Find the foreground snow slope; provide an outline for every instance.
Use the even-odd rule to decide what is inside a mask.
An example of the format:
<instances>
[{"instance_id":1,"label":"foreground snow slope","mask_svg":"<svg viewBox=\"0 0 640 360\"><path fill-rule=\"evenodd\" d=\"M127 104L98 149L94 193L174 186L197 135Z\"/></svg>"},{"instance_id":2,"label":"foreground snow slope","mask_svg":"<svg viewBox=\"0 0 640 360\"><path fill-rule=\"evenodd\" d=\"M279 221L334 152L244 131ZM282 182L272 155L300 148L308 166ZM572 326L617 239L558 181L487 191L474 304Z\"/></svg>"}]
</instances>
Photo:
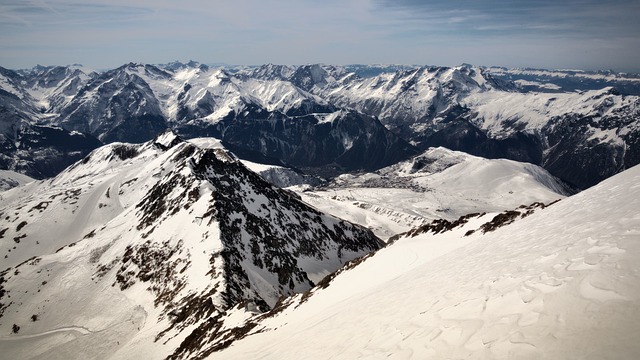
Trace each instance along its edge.
<instances>
[{"instance_id":1,"label":"foreground snow slope","mask_svg":"<svg viewBox=\"0 0 640 360\"><path fill-rule=\"evenodd\" d=\"M372 256L353 269L342 272L324 289L316 288L304 302L299 295L277 314L262 321L249 336L210 358L218 359L375 358L426 359L464 358L635 359L640 358L640 270L640 210L636 204L640 194L640 167L636 166L592 188L532 214L484 235L479 225L492 220L493 215L473 217L462 227L435 235L431 232L403 238Z\"/></svg>"}]
</instances>

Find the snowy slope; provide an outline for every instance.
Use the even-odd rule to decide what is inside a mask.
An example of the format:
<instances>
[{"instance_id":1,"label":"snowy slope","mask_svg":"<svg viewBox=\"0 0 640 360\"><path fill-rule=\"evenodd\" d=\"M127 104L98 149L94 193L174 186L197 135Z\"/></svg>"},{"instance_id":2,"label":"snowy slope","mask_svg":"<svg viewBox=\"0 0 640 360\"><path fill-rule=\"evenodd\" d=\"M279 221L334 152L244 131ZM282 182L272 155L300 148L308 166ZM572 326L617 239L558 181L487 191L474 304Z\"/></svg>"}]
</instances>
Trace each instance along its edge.
<instances>
[{"instance_id":1,"label":"snowy slope","mask_svg":"<svg viewBox=\"0 0 640 360\"><path fill-rule=\"evenodd\" d=\"M298 185L320 185L326 181L321 178L303 173L290 168L281 166L260 164L245 160L241 161L246 167L255 172L272 184L281 188L285 188Z\"/></svg>"},{"instance_id":2,"label":"snowy slope","mask_svg":"<svg viewBox=\"0 0 640 360\"><path fill-rule=\"evenodd\" d=\"M3 256L0 278L0 347L8 358L99 358L118 353L124 359L143 353L145 358L163 358L172 354L180 359L216 339L215 333L229 321L230 311L238 306L246 316L273 307L281 296L304 291L349 260L382 247L382 242L366 229L320 212L301 202L293 193L275 188L250 171L215 141L185 142L171 132L166 132L152 141L139 145L116 143L100 148L53 179L33 183L1 193L0 250ZM215 332L210 338L202 338L202 333Z\"/></svg>"},{"instance_id":3,"label":"snowy slope","mask_svg":"<svg viewBox=\"0 0 640 360\"><path fill-rule=\"evenodd\" d=\"M166 120L163 115L161 105L161 99L156 96L153 89L164 88L166 83L172 79L170 74L150 65L140 65L131 63L101 74L87 83L60 112L59 116L53 118L51 122L66 129L87 132L105 142L124 141L137 142L148 141L167 127ZM149 82L150 78L155 81Z\"/></svg>"},{"instance_id":4,"label":"snowy slope","mask_svg":"<svg viewBox=\"0 0 640 360\"><path fill-rule=\"evenodd\" d=\"M495 89L510 89L507 85L493 78L482 69L465 65L456 67L427 67L381 74L377 76L363 79L346 76L336 83L315 90L322 96L339 105L354 108L365 113L379 117L384 125L413 141L413 135L444 120L449 112L454 111L460 100L473 93L484 92Z\"/></svg>"},{"instance_id":5,"label":"snowy slope","mask_svg":"<svg viewBox=\"0 0 640 360\"><path fill-rule=\"evenodd\" d=\"M300 194L305 201L329 213L369 227L380 237L384 239L435 219L453 220L468 213L502 211L538 201L546 203L563 198L572 192L563 183L538 166L504 159L490 160L443 148L433 148L409 160L369 173L358 175L345 174L337 178L329 185L312 190L302 187Z\"/></svg>"},{"instance_id":6,"label":"snowy slope","mask_svg":"<svg viewBox=\"0 0 640 360\"><path fill-rule=\"evenodd\" d=\"M86 135L61 129L54 126L46 126L48 119L55 115L45 111L57 111L53 103L60 102L64 103L76 94L83 81L88 76L76 67L37 67L27 73L8 70L0 67L0 169L15 171L36 178L40 178L53 176L94 149L101 144L98 140Z\"/></svg>"},{"instance_id":7,"label":"snowy slope","mask_svg":"<svg viewBox=\"0 0 640 360\"><path fill-rule=\"evenodd\" d=\"M494 79L482 69L465 65L451 68L443 67L421 67L382 73L376 76L360 77L344 68L317 64L294 67L268 64L248 72L248 76L269 80L286 80L321 97L338 106L352 108L367 114L379 117L390 129L411 140L412 131L429 126L433 119L453 109L459 100L472 93L504 88L507 84Z\"/></svg>"},{"instance_id":8,"label":"snowy slope","mask_svg":"<svg viewBox=\"0 0 640 360\"><path fill-rule=\"evenodd\" d=\"M93 107L98 109L102 106L107 106L107 114L89 114L96 118L94 126L113 118L119 119L118 108L111 103L135 89L126 106L131 116L156 115L158 108L163 118L175 126L182 125L190 120L201 119L214 123L227 116L230 112L241 113L248 107L255 106L269 112L289 113L302 107L310 107L319 110L328 111L332 109L325 101L296 87L285 81L264 81L242 76L235 76L222 69L214 69L194 63L176 67L169 66L166 71L152 65L130 63L105 73L90 83L70 105L70 109ZM67 109L62 116L63 123L71 115Z\"/></svg>"},{"instance_id":9,"label":"snowy slope","mask_svg":"<svg viewBox=\"0 0 640 360\"><path fill-rule=\"evenodd\" d=\"M210 357L216 359L367 358L428 359L457 358L519 358L632 359L640 357L640 323L640 276L636 267L640 256L640 214L636 200L640 195L640 167L636 166L592 188L521 218L529 209L519 209L513 223L484 233L481 226L494 220L494 214L470 217L465 224L437 234L431 231L412 237L401 238L351 269L344 270L324 286L289 300L277 313L253 320L257 322L246 337Z\"/></svg>"},{"instance_id":10,"label":"snowy slope","mask_svg":"<svg viewBox=\"0 0 640 360\"><path fill-rule=\"evenodd\" d=\"M35 100L37 108L45 111L50 114L57 113L70 102L77 93L94 77L98 75L95 71L78 64L67 66L37 66L29 71L22 71L25 80L22 84L31 97Z\"/></svg>"},{"instance_id":11,"label":"snowy slope","mask_svg":"<svg viewBox=\"0 0 640 360\"><path fill-rule=\"evenodd\" d=\"M249 69L238 72L242 75L252 78L271 81L276 80L286 81L291 83L297 87L313 93L319 93L323 88L335 86L338 83L345 82L354 75L345 68L340 66L320 64L313 64L294 66L267 64L254 69Z\"/></svg>"},{"instance_id":12,"label":"snowy slope","mask_svg":"<svg viewBox=\"0 0 640 360\"><path fill-rule=\"evenodd\" d=\"M306 109L301 113L328 112L334 108L325 101L294 86L289 82L278 80L268 81L240 76L235 76L221 69L203 69L198 67L178 70L174 76L175 88L172 94L168 96L164 106L167 118L182 122L202 118L209 122L215 123L231 113L241 113L252 106L256 106L269 112L279 112L285 114L299 114L302 109Z\"/></svg>"},{"instance_id":13,"label":"snowy slope","mask_svg":"<svg viewBox=\"0 0 640 360\"><path fill-rule=\"evenodd\" d=\"M319 185L325 181L320 178L302 173L298 170L283 166L258 163L247 160L240 159L241 163L250 170L260 175L263 179L276 186L282 188L305 184L306 185ZM201 148L210 148L215 149L220 148L224 148L220 140L213 138L195 138L187 140Z\"/></svg>"},{"instance_id":14,"label":"snowy slope","mask_svg":"<svg viewBox=\"0 0 640 360\"><path fill-rule=\"evenodd\" d=\"M152 66L131 63L102 74L89 82L62 111L58 118L50 121L68 129L89 132L105 142L122 141L137 142L146 141L169 126L186 137L215 136L240 149L279 159L295 166L321 167L320 172L340 172L344 170L380 168L412 155L416 150L390 132L376 119L351 111L341 111L321 98L306 91L289 81L255 79L242 74L234 75L223 70L197 66L180 68L173 73Z\"/></svg>"},{"instance_id":15,"label":"snowy slope","mask_svg":"<svg viewBox=\"0 0 640 360\"><path fill-rule=\"evenodd\" d=\"M4 140L1 137L12 137L20 126L21 122L37 118L36 109L33 98L27 92L22 85L23 77L17 72L0 67L0 109L0 140Z\"/></svg>"},{"instance_id":16,"label":"snowy slope","mask_svg":"<svg viewBox=\"0 0 640 360\"><path fill-rule=\"evenodd\" d=\"M640 138L637 133L640 126L640 100L637 95L627 95L610 86L619 84L608 80L598 86L594 84L578 91L564 90L542 78L537 86L522 86L531 83L502 80L489 69L465 65L454 67L424 67L361 78L354 74L337 77L325 76L309 90L339 106L352 108L370 115L379 117L383 124L406 140L423 149L432 146L442 146L488 158L506 158L533 163L544 167L556 176L581 188L587 188L620 171L640 163ZM633 86L633 76L624 79ZM587 77L600 77L596 74L581 74ZM581 82L577 73L574 78Z\"/></svg>"},{"instance_id":17,"label":"snowy slope","mask_svg":"<svg viewBox=\"0 0 640 360\"><path fill-rule=\"evenodd\" d=\"M34 180L28 176L8 170L0 170L0 191L4 191L19 186L26 184Z\"/></svg>"},{"instance_id":18,"label":"snowy slope","mask_svg":"<svg viewBox=\"0 0 640 360\"><path fill-rule=\"evenodd\" d=\"M2 90L2 96L8 96L26 101L29 101L29 94L25 90L21 84L23 79L18 73L12 70L6 69L0 66L0 90Z\"/></svg>"},{"instance_id":19,"label":"snowy slope","mask_svg":"<svg viewBox=\"0 0 640 360\"><path fill-rule=\"evenodd\" d=\"M506 94L497 92L475 93L462 101L463 105L474 109L476 113L471 120L492 136L498 138L503 138L512 134L515 128L533 133L543 131L545 126L553 126L554 120L570 114L582 117L595 117L595 124L591 124L589 135L601 143L610 143L616 145L624 145L623 135L640 130L640 124L637 120L638 114L638 98L631 96L620 96L613 88L606 88L599 90L595 90L578 93L540 93L533 96L529 93L510 93ZM611 124L604 123L609 118L614 118L621 115L629 118L619 128L614 125L610 130Z\"/></svg>"}]
</instances>

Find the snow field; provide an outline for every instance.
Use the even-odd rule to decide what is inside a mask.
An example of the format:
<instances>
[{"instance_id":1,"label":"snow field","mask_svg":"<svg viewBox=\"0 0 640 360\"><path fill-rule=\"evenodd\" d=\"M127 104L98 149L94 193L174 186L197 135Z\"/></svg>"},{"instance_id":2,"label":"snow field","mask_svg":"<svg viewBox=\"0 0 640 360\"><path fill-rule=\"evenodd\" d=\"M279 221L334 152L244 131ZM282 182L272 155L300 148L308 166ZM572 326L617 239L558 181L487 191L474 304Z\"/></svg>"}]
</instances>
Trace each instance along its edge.
<instances>
[{"instance_id":1,"label":"snow field","mask_svg":"<svg viewBox=\"0 0 640 360\"><path fill-rule=\"evenodd\" d=\"M640 167L635 167L592 188L491 233L483 235L478 231L465 238L465 232L478 226L484 219L476 219L457 230L437 235L425 234L412 238L402 238L352 269L337 276L328 288L315 290L314 295L297 307L293 306L260 324L271 330L246 337L214 357L218 359L231 358L281 359L294 358L394 358L398 359L451 358L637 358L640 354L640 346L636 340L640 334L640 276L636 264L640 254L640 216L634 199L640 196Z\"/></svg>"},{"instance_id":2,"label":"snow field","mask_svg":"<svg viewBox=\"0 0 640 360\"><path fill-rule=\"evenodd\" d=\"M539 166L502 159L489 160L442 148L433 148L414 158L373 173L340 176L330 187L312 191L299 191L304 201L326 212L370 228L378 237L385 239L435 219L454 220L469 213L496 212L513 209L521 205L536 202L548 203L563 198L568 194L564 185ZM423 168L416 170L416 164L422 161L430 162Z\"/></svg>"}]
</instances>

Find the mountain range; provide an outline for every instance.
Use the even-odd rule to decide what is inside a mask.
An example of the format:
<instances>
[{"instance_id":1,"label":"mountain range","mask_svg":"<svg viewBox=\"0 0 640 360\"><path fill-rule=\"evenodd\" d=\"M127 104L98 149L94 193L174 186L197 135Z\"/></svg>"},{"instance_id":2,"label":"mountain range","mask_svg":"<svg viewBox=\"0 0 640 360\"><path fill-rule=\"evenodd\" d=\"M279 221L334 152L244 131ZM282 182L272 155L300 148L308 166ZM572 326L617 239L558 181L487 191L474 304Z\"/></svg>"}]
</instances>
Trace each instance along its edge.
<instances>
[{"instance_id":1,"label":"mountain range","mask_svg":"<svg viewBox=\"0 0 640 360\"><path fill-rule=\"evenodd\" d=\"M640 102L634 87L639 81L633 74L597 73L473 67L466 64L455 67L394 67L307 65L300 66L268 65L246 68L214 68L194 62L162 65L130 64L99 73L79 66L45 67L16 71L1 69L0 90L2 125L3 168L38 178L51 177L102 143L148 141L167 128L171 128L185 138L211 136L221 139L228 148L248 159L280 161L315 175L331 178L346 172L373 171L409 158L431 147L441 146L488 158L506 158L540 165L576 188L586 188L640 162L638 131ZM28 133L49 140L45 128L68 133L64 141L21 142L21 134ZM46 169L36 159L58 156L71 162L51 161Z\"/></svg>"},{"instance_id":2,"label":"mountain range","mask_svg":"<svg viewBox=\"0 0 640 360\"><path fill-rule=\"evenodd\" d=\"M160 65L130 64L99 73L78 65L14 71L0 68L0 142L2 146L0 180L0 342L3 357L33 359L359 358L383 357L400 358L634 358L640 356L637 344L640 291L636 268L640 222L635 200L638 194L638 95L633 93L634 75L624 74L473 67L278 65L221 69L193 62Z\"/></svg>"}]
</instances>

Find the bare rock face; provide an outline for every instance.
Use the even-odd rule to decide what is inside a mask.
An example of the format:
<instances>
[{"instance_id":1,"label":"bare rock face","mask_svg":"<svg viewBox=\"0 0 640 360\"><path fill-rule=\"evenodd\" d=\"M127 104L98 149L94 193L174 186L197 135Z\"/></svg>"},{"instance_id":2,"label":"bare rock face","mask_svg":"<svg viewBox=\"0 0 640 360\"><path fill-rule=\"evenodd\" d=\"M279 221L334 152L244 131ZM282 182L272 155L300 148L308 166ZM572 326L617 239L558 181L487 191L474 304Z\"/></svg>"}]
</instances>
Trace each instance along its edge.
<instances>
[{"instance_id":1,"label":"bare rock face","mask_svg":"<svg viewBox=\"0 0 640 360\"><path fill-rule=\"evenodd\" d=\"M218 123L215 134L234 147L245 148L285 162L313 174L324 176L334 176L349 171L370 171L396 163L418 153L417 149L388 130L375 118L352 111L338 111L334 113L319 115L315 114L292 118L284 116L268 115L265 119L252 113L223 120Z\"/></svg>"},{"instance_id":2,"label":"bare rock face","mask_svg":"<svg viewBox=\"0 0 640 360\"><path fill-rule=\"evenodd\" d=\"M160 81L170 78L170 74L150 65L128 64L102 74L91 81L79 91L70 103L61 110L60 115L56 122L67 129L87 132L107 143L116 141L133 142L140 142L149 140L158 133L167 128L166 120L161 110L159 101L148 83L142 76Z\"/></svg>"}]
</instances>

